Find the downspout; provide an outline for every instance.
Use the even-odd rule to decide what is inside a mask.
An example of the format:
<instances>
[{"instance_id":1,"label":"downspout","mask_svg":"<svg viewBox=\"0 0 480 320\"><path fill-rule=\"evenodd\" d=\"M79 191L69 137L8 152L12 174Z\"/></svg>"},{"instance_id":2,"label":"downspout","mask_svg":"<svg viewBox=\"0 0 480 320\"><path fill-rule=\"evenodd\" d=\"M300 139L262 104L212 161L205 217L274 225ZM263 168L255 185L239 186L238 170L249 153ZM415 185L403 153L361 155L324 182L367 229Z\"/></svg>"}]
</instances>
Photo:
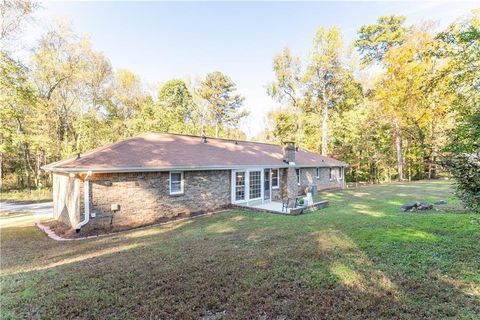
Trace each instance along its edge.
<instances>
[{"instance_id":1,"label":"downspout","mask_svg":"<svg viewBox=\"0 0 480 320\"><path fill-rule=\"evenodd\" d=\"M90 189L90 176L92 175L92 171L88 171L84 181L84 220L77 224L76 227L76 232L79 233L81 228L82 227L88 223L90 218L90 203L89 199Z\"/></svg>"}]
</instances>

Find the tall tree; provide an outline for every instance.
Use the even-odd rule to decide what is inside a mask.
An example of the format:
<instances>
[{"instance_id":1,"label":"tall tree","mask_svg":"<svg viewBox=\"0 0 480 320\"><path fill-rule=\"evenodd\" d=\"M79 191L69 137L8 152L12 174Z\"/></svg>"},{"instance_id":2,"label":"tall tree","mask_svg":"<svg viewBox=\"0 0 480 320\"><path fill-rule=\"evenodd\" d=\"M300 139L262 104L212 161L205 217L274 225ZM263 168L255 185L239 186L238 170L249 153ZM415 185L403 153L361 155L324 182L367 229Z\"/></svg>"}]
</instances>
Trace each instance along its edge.
<instances>
[{"instance_id":1,"label":"tall tree","mask_svg":"<svg viewBox=\"0 0 480 320\"><path fill-rule=\"evenodd\" d=\"M83 145L90 140L85 138L95 130L95 125L89 126L84 126L84 119L95 122L100 119L106 107L105 99L106 85L109 80L111 72L111 66L103 55L92 50L89 39L85 37L77 37L68 25L60 24L55 26L42 37L32 57L32 77L37 88L42 108L42 119L38 124L43 127L45 141L51 142L45 145L56 159L94 147L103 140L90 139L91 144ZM83 130L89 130L89 134Z\"/></svg>"},{"instance_id":2,"label":"tall tree","mask_svg":"<svg viewBox=\"0 0 480 320\"><path fill-rule=\"evenodd\" d=\"M402 44L405 40L408 29L402 24L406 21L404 16L382 16L377 20L377 24L367 25L363 25L358 32L359 38L355 43L355 45L362 55L362 60L364 67L375 63L382 63L388 51L393 48ZM403 152L402 135L400 124L397 118L394 131L396 151L397 155L397 167L399 180L403 180L404 166Z\"/></svg>"},{"instance_id":3,"label":"tall tree","mask_svg":"<svg viewBox=\"0 0 480 320\"><path fill-rule=\"evenodd\" d=\"M28 0L2 0L0 3L0 50L7 50L15 42L19 43L17 39L24 25L31 17L32 12L36 9L37 5Z\"/></svg>"},{"instance_id":4,"label":"tall tree","mask_svg":"<svg viewBox=\"0 0 480 320\"><path fill-rule=\"evenodd\" d=\"M362 61L365 67L366 66L376 63L381 63L389 49L402 44L405 40L405 38L408 28L403 25L406 19L402 16L390 15L392 16L383 16L378 19L376 24L367 25L363 25L358 32L359 39L355 41L355 45L362 55Z\"/></svg>"},{"instance_id":5,"label":"tall tree","mask_svg":"<svg viewBox=\"0 0 480 320\"><path fill-rule=\"evenodd\" d=\"M0 58L0 180L3 181L5 160L10 160L14 165L13 170L16 172L19 179L19 187L24 186L21 180L25 175L25 181L28 189L30 190L31 176L36 176L31 151L31 146L34 142L35 136L37 132L33 131L32 124L36 116L36 102L35 91L28 80L28 70L20 63L14 60L2 51Z\"/></svg>"},{"instance_id":6,"label":"tall tree","mask_svg":"<svg viewBox=\"0 0 480 320\"><path fill-rule=\"evenodd\" d=\"M285 107L285 111L269 114L276 124L274 136L283 140L280 142L291 141L295 141L297 144L300 140L300 131L301 123L300 114L302 102L302 77L301 62L299 58L291 54L290 50L286 47L282 51L274 57L273 68L276 80L267 87L267 93ZM286 132L291 129L294 129L294 134ZM288 125L285 126L287 119L288 117Z\"/></svg>"},{"instance_id":7,"label":"tall tree","mask_svg":"<svg viewBox=\"0 0 480 320\"><path fill-rule=\"evenodd\" d=\"M328 151L329 135L328 137L329 128L328 126L330 114L330 110L338 106L338 102L343 99L344 92L343 88L348 80L354 80L346 74L347 72L343 65L344 44L340 30L334 26L327 30L320 26L315 35L304 79L307 93L310 98L310 103L304 105L304 108L311 109L319 115L321 115L321 129L322 127L321 151L322 155L327 155Z\"/></svg>"},{"instance_id":8,"label":"tall tree","mask_svg":"<svg viewBox=\"0 0 480 320\"><path fill-rule=\"evenodd\" d=\"M456 180L456 193L473 212L480 213L480 10L475 10L470 16L451 25L446 31L439 34L438 38L441 42L439 54L448 61L447 66L439 75L441 79L447 82L449 90L455 95L450 111L455 116L456 125L449 133L449 140L444 150L445 154L444 163Z\"/></svg>"},{"instance_id":9,"label":"tall tree","mask_svg":"<svg viewBox=\"0 0 480 320\"><path fill-rule=\"evenodd\" d=\"M236 93L237 88L234 82L227 76L222 73L217 71L206 75L205 79L201 83L200 87L196 93L207 102L215 127L215 135L218 139L220 129L226 124L231 127L236 127L241 119L247 115L246 113L239 110L243 103L244 99L240 94Z\"/></svg>"},{"instance_id":10,"label":"tall tree","mask_svg":"<svg viewBox=\"0 0 480 320\"><path fill-rule=\"evenodd\" d=\"M346 53L340 30L335 27L326 30L320 26L315 35L312 48L303 68L300 59L292 55L287 47L274 58L273 68L276 80L268 86L267 91L269 95L280 103L284 109L280 112L269 115L276 123L274 130L276 136L288 137L304 147L313 150L320 150L325 156L328 152L328 146L333 142L329 138L332 129L328 122L332 112L340 113L355 105L361 95L361 89L354 79L351 71L345 64ZM285 132L291 128L295 128L295 134Z\"/></svg>"},{"instance_id":11,"label":"tall tree","mask_svg":"<svg viewBox=\"0 0 480 320\"><path fill-rule=\"evenodd\" d=\"M29 80L28 68L22 63L12 58L11 52L18 49L20 42L18 39L26 23L31 19L31 15L37 6L28 0L0 1L0 111L0 190L3 186L6 162L10 164L12 169L17 173L17 183L19 187L23 187L23 178L26 174L26 184L30 190L30 176L39 177L34 171L31 158L31 146L32 138L30 130L36 104L35 90Z\"/></svg>"},{"instance_id":12,"label":"tall tree","mask_svg":"<svg viewBox=\"0 0 480 320\"><path fill-rule=\"evenodd\" d=\"M288 110L286 109L269 112L268 117L273 121L273 127L272 134L275 142L280 143L295 141L299 138L297 134L298 129L297 116Z\"/></svg>"},{"instance_id":13,"label":"tall tree","mask_svg":"<svg viewBox=\"0 0 480 320\"><path fill-rule=\"evenodd\" d=\"M161 88L158 95L158 102L150 104L144 104L139 117L137 117L137 131L154 130L164 132L187 133L194 133L196 127L194 116L196 106L193 102L193 98L183 80L174 79L166 82Z\"/></svg>"},{"instance_id":14,"label":"tall tree","mask_svg":"<svg viewBox=\"0 0 480 320\"><path fill-rule=\"evenodd\" d=\"M120 69L115 72L112 80L107 90L108 99L107 118L110 125L114 132L116 131L120 133L120 137L125 138L133 134L135 126L135 118L139 115L143 105L147 103L148 104L150 99L149 95L143 90L143 86L140 77L129 71L124 69Z\"/></svg>"}]
</instances>

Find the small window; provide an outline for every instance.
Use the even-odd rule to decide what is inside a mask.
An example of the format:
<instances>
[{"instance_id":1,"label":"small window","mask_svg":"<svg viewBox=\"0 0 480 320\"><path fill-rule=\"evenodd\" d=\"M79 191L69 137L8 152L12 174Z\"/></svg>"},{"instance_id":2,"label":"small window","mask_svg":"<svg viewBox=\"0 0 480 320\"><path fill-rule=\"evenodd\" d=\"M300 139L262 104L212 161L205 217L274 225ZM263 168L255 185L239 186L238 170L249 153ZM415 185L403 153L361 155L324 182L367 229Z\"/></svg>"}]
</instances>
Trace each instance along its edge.
<instances>
[{"instance_id":1,"label":"small window","mask_svg":"<svg viewBox=\"0 0 480 320\"><path fill-rule=\"evenodd\" d=\"M297 181L297 185L300 185L300 169L296 169Z\"/></svg>"},{"instance_id":2,"label":"small window","mask_svg":"<svg viewBox=\"0 0 480 320\"><path fill-rule=\"evenodd\" d=\"M182 194L184 190L183 172L170 172L170 194Z\"/></svg>"},{"instance_id":3,"label":"small window","mask_svg":"<svg viewBox=\"0 0 480 320\"><path fill-rule=\"evenodd\" d=\"M332 180L333 179L332 172L332 168L329 168L329 179Z\"/></svg>"},{"instance_id":4,"label":"small window","mask_svg":"<svg viewBox=\"0 0 480 320\"><path fill-rule=\"evenodd\" d=\"M339 179L342 179L343 177L343 168L341 167L339 167Z\"/></svg>"},{"instance_id":5,"label":"small window","mask_svg":"<svg viewBox=\"0 0 480 320\"><path fill-rule=\"evenodd\" d=\"M272 169L271 172L271 174L272 188L277 189L275 188L279 188L279 170L277 169Z\"/></svg>"},{"instance_id":6,"label":"small window","mask_svg":"<svg viewBox=\"0 0 480 320\"><path fill-rule=\"evenodd\" d=\"M319 179L320 177L320 168L317 167L316 170L316 178Z\"/></svg>"}]
</instances>

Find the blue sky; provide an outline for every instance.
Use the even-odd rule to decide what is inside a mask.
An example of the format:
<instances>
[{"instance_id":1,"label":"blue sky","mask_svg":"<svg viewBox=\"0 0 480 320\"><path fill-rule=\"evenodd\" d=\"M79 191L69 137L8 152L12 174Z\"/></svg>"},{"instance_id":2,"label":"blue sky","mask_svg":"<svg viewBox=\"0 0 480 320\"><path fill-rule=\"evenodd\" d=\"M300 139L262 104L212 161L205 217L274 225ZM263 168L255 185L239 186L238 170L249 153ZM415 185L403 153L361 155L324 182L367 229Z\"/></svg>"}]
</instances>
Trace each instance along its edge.
<instances>
[{"instance_id":1,"label":"blue sky","mask_svg":"<svg viewBox=\"0 0 480 320\"><path fill-rule=\"evenodd\" d=\"M362 24L374 23L379 16L389 14L401 14L407 16L407 23L416 23L429 20L437 21L440 28L479 6L478 2L276 2L214 2L200 3L176 2L45 2L37 15L41 21L57 18L70 20L76 33L89 35L95 50L103 52L110 60L114 68L125 68L139 75L148 83L159 83L173 78L202 77L209 72L218 70L229 75L237 85L240 92L246 97L245 107L251 114L242 127L251 137L264 128L264 120L268 111L279 106L266 95L265 86L273 80L272 59L284 46L289 46L296 55L304 56L309 49L315 29L319 26L337 25L343 30L345 38L349 42L355 39L357 31Z\"/></svg>"}]
</instances>

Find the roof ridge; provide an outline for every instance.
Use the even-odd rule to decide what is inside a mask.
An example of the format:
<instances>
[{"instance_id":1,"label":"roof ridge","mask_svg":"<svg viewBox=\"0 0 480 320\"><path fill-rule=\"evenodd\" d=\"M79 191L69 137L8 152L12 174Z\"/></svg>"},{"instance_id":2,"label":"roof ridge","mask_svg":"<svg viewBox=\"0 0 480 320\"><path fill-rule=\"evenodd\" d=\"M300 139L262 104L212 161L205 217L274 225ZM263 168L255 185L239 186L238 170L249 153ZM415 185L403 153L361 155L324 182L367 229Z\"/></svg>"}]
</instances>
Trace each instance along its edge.
<instances>
[{"instance_id":1,"label":"roof ridge","mask_svg":"<svg viewBox=\"0 0 480 320\"><path fill-rule=\"evenodd\" d=\"M277 146L281 146L281 144L270 143L264 142L251 141L247 140L228 138L217 138L209 136L204 136L208 139L213 139L217 140L230 141L235 142L233 141L241 142L270 145ZM181 134L177 133L165 132L154 131L150 130L145 132L138 136L144 135L149 133L160 134L165 134L181 136L193 137L202 138L202 136L195 135L191 134Z\"/></svg>"}]
</instances>

